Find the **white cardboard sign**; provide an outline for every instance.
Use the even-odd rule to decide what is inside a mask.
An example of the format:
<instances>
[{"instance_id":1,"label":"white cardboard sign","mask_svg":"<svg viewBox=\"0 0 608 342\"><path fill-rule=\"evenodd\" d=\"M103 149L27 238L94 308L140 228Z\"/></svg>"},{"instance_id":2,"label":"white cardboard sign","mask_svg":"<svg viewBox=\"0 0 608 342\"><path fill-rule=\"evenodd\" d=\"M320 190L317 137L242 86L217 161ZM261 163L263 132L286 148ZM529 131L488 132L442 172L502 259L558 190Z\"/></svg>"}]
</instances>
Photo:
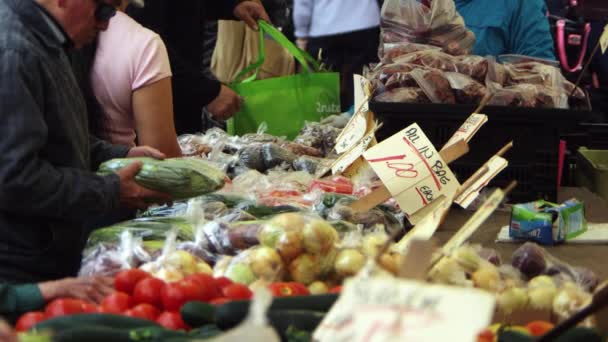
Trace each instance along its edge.
<instances>
[{"instance_id":1,"label":"white cardboard sign","mask_svg":"<svg viewBox=\"0 0 608 342\"><path fill-rule=\"evenodd\" d=\"M403 212L412 215L442 195L452 198L460 186L458 181L429 140L417 124L413 124L365 152L363 155L391 194L395 198Z\"/></svg>"},{"instance_id":2,"label":"white cardboard sign","mask_svg":"<svg viewBox=\"0 0 608 342\"><path fill-rule=\"evenodd\" d=\"M385 277L366 278L358 277L347 281L340 297L313 335L314 340L323 342L418 341L450 341L475 342L479 333L491 323L495 306L495 298L485 291L429 284L421 282Z\"/></svg>"}]
</instances>

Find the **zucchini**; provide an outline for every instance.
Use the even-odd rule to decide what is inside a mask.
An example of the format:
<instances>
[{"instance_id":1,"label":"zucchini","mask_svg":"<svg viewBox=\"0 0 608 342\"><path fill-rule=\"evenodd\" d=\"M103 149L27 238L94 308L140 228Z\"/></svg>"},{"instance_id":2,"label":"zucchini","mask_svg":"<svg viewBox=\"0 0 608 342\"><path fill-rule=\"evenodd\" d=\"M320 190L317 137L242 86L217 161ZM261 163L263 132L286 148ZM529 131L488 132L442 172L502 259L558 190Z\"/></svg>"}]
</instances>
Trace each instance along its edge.
<instances>
[{"instance_id":1,"label":"zucchini","mask_svg":"<svg viewBox=\"0 0 608 342\"><path fill-rule=\"evenodd\" d=\"M215 308L213 305L197 301L193 301L185 304L181 307L180 312L182 319L185 323L191 327L201 327L215 322Z\"/></svg>"},{"instance_id":2,"label":"zucchini","mask_svg":"<svg viewBox=\"0 0 608 342\"><path fill-rule=\"evenodd\" d=\"M53 342L80 342L84 341L91 342L106 342L110 341L123 342L130 342L134 341L130 337L129 330L123 329L116 329L105 327L99 327L87 326L83 327L79 326L80 327L73 327L54 332L52 338Z\"/></svg>"},{"instance_id":3,"label":"zucchini","mask_svg":"<svg viewBox=\"0 0 608 342\"><path fill-rule=\"evenodd\" d=\"M236 207L254 216L259 219L284 213L298 212L301 211L300 209L292 206L285 205L272 207L250 203L245 203Z\"/></svg>"},{"instance_id":4,"label":"zucchini","mask_svg":"<svg viewBox=\"0 0 608 342\"><path fill-rule=\"evenodd\" d=\"M329 294L325 295L317 295L305 296L285 297L275 298L272 303L269 310L269 318L270 312L287 310L296 311L327 312L333 305L338 298L338 294ZM215 308L215 322L221 329L225 329L233 327L239 324L247 315L249 311L250 301L234 301L219 306Z\"/></svg>"},{"instance_id":5,"label":"zucchini","mask_svg":"<svg viewBox=\"0 0 608 342\"><path fill-rule=\"evenodd\" d=\"M34 330L39 331L43 331L47 330L54 331L60 331L69 329L75 327L104 327L116 329L127 329L125 330L149 327L159 327L159 325L151 321L135 318L109 314L96 314L82 314L63 316L54 318L41 322L33 327Z\"/></svg>"},{"instance_id":6,"label":"zucchini","mask_svg":"<svg viewBox=\"0 0 608 342\"><path fill-rule=\"evenodd\" d=\"M218 190L224 185L225 177L224 173L209 163L199 158L174 158L162 160L157 160L152 158L143 157L139 158L129 158L113 159L101 164L99 168L98 173L105 175L113 173L126 167L136 161L142 162L142 168L135 177L135 181L141 185L147 188L169 194L174 200L186 199L198 196Z\"/></svg>"}]
</instances>

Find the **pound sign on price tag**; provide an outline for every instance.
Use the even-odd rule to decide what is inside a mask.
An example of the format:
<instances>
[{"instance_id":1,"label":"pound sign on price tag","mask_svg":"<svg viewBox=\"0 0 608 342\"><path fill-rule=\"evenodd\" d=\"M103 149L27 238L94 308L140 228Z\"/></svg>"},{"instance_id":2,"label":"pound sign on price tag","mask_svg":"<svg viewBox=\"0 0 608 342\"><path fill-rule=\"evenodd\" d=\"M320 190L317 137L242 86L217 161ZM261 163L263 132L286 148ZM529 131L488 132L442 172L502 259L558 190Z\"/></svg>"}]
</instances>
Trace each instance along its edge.
<instances>
[{"instance_id":1,"label":"pound sign on price tag","mask_svg":"<svg viewBox=\"0 0 608 342\"><path fill-rule=\"evenodd\" d=\"M390 193L397 201L403 211L408 215L412 215L441 195L452 198L460 186L458 181L429 140L417 124L413 124L367 151L364 156Z\"/></svg>"}]
</instances>

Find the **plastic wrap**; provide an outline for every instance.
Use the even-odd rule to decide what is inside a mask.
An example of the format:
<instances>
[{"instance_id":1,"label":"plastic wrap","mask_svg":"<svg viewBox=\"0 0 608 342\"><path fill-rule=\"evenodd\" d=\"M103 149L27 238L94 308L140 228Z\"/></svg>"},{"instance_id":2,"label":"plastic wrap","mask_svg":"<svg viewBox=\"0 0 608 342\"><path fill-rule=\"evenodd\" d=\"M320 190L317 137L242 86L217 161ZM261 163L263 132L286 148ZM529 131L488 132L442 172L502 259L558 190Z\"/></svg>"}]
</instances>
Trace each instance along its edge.
<instances>
[{"instance_id":1,"label":"plastic wrap","mask_svg":"<svg viewBox=\"0 0 608 342\"><path fill-rule=\"evenodd\" d=\"M161 254L153 261L148 262L140 266L141 269L149 273L153 276L168 282L178 281L190 275L197 273L204 273L211 274L213 269L203 260L190 253L185 250L179 250L177 238L178 235L176 230L172 230L167 233Z\"/></svg>"},{"instance_id":2,"label":"plastic wrap","mask_svg":"<svg viewBox=\"0 0 608 342\"><path fill-rule=\"evenodd\" d=\"M456 102L462 104L479 104L484 97L489 93L486 87L472 78L463 74L459 73L446 72L445 75L455 96Z\"/></svg>"},{"instance_id":3,"label":"plastic wrap","mask_svg":"<svg viewBox=\"0 0 608 342\"><path fill-rule=\"evenodd\" d=\"M395 59L394 62L400 64L412 64L434 69L438 69L443 71L456 72L457 70L457 60L452 56L437 50L424 50L401 56Z\"/></svg>"},{"instance_id":4,"label":"plastic wrap","mask_svg":"<svg viewBox=\"0 0 608 342\"><path fill-rule=\"evenodd\" d=\"M444 73L438 70L423 70L417 69L412 71L412 75L420 87L431 101L432 103L449 104L456 104L456 99L452 90L449 82Z\"/></svg>"},{"instance_id":5,"label":"plastic wrap","mask_svg":"<svg viewBox=\"0 0 608 342\"><path fill-rule=\"evenodd\" d=\"M259 243L257 235L262 226L263 221L250 221L229 223L212 221L205 224L200 227L199 236L197 245L207 253L208 257L207 261L213 264L223 255L234 255L240 251L246 249Z\"/></svg>"},{"instance_id":6,"label":"plastic wrap","mask_svg":"<svg viewBox=\"0 0 608 342\"><path fill-rule=\"evenodd\" d=\"M492 97L488 104L490 105L503 106L526 107L536 107L537 101L536 97L537 93L537 88L531 84L521 84L513 86L502 88L493 91Z\"/></svg>"},{"instance_id":7,"label":"plastic wrap","mask_svg":"<svg viewBox=\"0 0 608 342\"><path fill-rule=\"evenodd\" d=\"M529 279L539 275L548 275L559 279L563 282L568 281L576 284L587 292L593 291L598 284L598 279L596 275L588 269L580 267L574 267L550 255L546 250L534 243L527 242L514 252L512 258L512 266L520 270Z\"/></svg>"},{"instance_id":8,"label":"plastic wrap","mask_svg":"<svg viewBox=\"0 0 608 342\"><path fill-rule=\"evenodd\" d=\"M504 66L496 61L494 56L487 57L488 63L488 70L485 81L486 87L492 92L502 88L506 84L507 80L507 73Z\"/></svg>"},{"instance_id":9,"label":"plastic wrap","mask_svg":"<svg viewBox=\"0 0 608 342\"><path fill-rule=\"evenodd\" d=\"M391 63L395 58L415 52L419 51L428 50L436 50L438 51L442 49L436 46L420 44L410 43L388 43L384 45L384 54L382 62L385 63Z\"/></svg>"},{"instance_id":10,"label":"plastic wrap","mask_svg":"<svg viewBox=\"0 0 608 342\"><path fill-rule=\"evenodd\" d=\"M487 76L489 64L488 59L480 56L472 55L468 55L466 56L459 56L455 57L457 72L471 77L476 80L483 83L485 82Z\"/></svg>"},{"instance_id":11,"label":"plastic wrap","mask_svg":"<svg viewBox=\"0 0 608 342\"><path fill-rule=\"evenodd\" d=\"M335 145L337 137L338 137L342 130L329 125L324 125L319 123L307 122L301 132L294 140L295 143L313 147L321 150L324 156L330 155Z\"/></svg>"},{"instance_id":12,"label":"plastic wrap","mask_svg":"<svg viewBox=\"0 0 608 342\"><path fill-rule=\"evenodd\" d=\"M389 91L398 88L410 88L412 87L416 88L418 86L416 82L410 72L403 72L401 73L395 73L386 81L385 85L385 89Z\"/></svg>"},{"instance_id":13,"label":"plastic wrap","mask_svg":"<svg viewBox=\"0 0 608 342\"><path fill-rule=\"evenodd\" d=\"M385 205L381 205L365 213L355 213L349 205L357 199L352 196L343 195L332 193L328 193L323 195L315 205L314 210L317 214L331 222L336 222L341 221L351 223L367 232L379 230L385 231L389 235L396 231L402 231L405 233L402 222L395 216L395 211Z\"/></svg>"},{"instance_id":14,"label":"plastic wrap","mask_svg":"<svg viewBox=\"0 0 608 342\"><path fill-rule=\"evenodd\" d=\"M376 102L395 103L431 103L431 102L423 90L419 88L398 88L391 91L387 91L375 97L374 99Z\"/></svg>"},{"instance_id":15,"label":"plastic wrap","mask_svg":"<svg viewBox=\"0 0 608 342\"><path fill-rule=\"evenodd\" d=\"M310 157L306 156L302 156L293 161L292 165L294 170L299 171L303 171L307 172L313 176L316 172L318 167L321 160L318 158Z\"/></svg>"},{"instance_id":16,"label":"plastic wrap","mask_svg":"<svg viewBox=\"0 0 608 342\"><path fill-rule=\"evenodd\" d=\"M381 50L380 54L382 58L384 44L391 43L418 43L439 46L445 51L455 55L468 54L474 45L475 39L473 33L466 29L463 18L457 13L453 0L386 0L382 8L381 15Z\"/></svg>"},{"instance_id":17,"label":"plastic wrap","mask_svg":"<svg viewBox=\"0 0 608 342\"><path fill-rule=\"evenodd\" d=\"M134 236L129 230L125 230L120 235L120 240L119 245L101 243L85 252L85 256L82 261L82 265L78 276L93 276L97 275L108 276L112 276L124 269L128 269L138 267L142 264L151 260L151 256L143 247L142 239Z\"/></svg>"},{"instance_id":18,"label":"plastic wrap","mask_svg":"<svg viewBox=\"0 0 608 342\"><path fill-rule=\"evenodd\" d=\"M286 142L279 146L286 150L298 156L323 157L323 153L320 149L292 142Z\"/></svg>"}]
</instances>

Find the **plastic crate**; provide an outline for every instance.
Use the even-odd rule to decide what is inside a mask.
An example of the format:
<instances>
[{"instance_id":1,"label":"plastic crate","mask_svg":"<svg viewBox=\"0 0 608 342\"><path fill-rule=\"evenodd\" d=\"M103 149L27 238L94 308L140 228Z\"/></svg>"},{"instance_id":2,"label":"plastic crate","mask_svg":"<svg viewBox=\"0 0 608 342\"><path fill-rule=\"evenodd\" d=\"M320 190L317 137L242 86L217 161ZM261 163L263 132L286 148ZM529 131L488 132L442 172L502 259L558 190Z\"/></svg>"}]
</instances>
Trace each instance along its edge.
<instances>
[{"instance_id":1,"label":"plastic crate","mask_svg":"<svg viewBox=\"0 0 608 342\"><path fill-rule=\"evenodd\" d=\"M509 167L498 175L490 185L504 187L512 180L517 180L520 185L511 193L509 201L513 203L542 199L557 201L559 143L561 136L583 130L579 124L588 120L592 112L582 111L529 108L496 107L488 106L483 111L490 120L483 126L470 143L470 153L451 164L451 168L461 182L465 180L506 144L510 141L514 141L514 146L505 156L509 161ZM463 105L415 104L370 102L370 108L383 125L377 135L379 141L386 139L414 122L418 123L428 137L438 149L442 147L476 107Z\"/></svg>"},{"instance_id":2,"label":"plastic crate","mask_svg":"<svg viewBox=\"0 0 608 342\"><path fill-rule=\"evenodd\" d=\"M590 150L582 146L577 152L577 163L576 176L575 176L577 185L584 187L608 200L608 150Z\"/></svg>"}]
</instances>

